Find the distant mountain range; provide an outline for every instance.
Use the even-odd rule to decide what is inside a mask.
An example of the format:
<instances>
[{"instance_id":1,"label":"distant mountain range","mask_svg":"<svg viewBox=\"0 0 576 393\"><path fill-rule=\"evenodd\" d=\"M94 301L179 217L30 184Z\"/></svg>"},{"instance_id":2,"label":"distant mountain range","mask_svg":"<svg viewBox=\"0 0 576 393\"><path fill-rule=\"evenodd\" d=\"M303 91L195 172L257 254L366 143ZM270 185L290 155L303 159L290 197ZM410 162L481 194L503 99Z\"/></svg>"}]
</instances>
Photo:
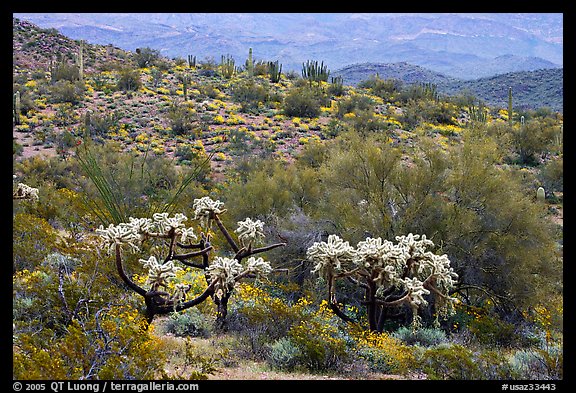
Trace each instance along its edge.
<instances>
[{"instance_id":1,"label":"distant mountain range","mask_svg":"<svg viewBox=\"0 0 576 393\"><path fill-rule=\"evenodd\" d=\"M447 95L470 94L481 100L486 104L498 107L507 107L508 97L508 87L512 87L515 106L519 108L532 109L547 107L555 111L563 112L563 68L542 69L531 71L518 71L470 80L463 80L447 76L420 66L401 62L399 63L364 63L351 65L331 73L334 77L339 76L343 78L344 84L356 86L362 81L368 80L372 76L377 75L382 79L397 79L406 84L425 83L432 83L436 85L439 93Z\"/></svg>"},{"instance_id":2,"label":"distant mountain range","mask_svg":"<svg viewBox=\"0 0 576 393\"><path fill-rule=\"evenodd\" d=\"M393 63L404 62L425 67L453 78L473 79L511 72L558 68L563 67L563 14L518 14L480 13L455 14L435 13L414 14L302 13L190 13L186 14L162 13L15 13L14 17L30 21L44 28L55 28L65 35L74 39L83 39L96 44L111 44L127 50L148 47L159 50L163 56L186 58L189 54L196 55L199 61L210 57L219 62L221 55L231 55L242 65L252 47L255 60L280 60L284 71L292 70L300 72L302 63L308 60L324 61L332 71L359 63Z\"/></svg>"}]
</instances>

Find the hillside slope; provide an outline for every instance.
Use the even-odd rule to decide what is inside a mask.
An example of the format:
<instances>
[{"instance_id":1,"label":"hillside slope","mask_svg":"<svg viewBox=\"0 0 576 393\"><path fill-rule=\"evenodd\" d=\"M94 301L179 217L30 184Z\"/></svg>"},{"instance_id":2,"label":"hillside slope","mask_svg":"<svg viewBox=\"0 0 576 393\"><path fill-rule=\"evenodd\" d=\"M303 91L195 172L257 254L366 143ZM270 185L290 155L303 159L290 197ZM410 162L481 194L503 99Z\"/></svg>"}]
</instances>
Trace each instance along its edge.
<instances>
[{"instance_id":1,"label":"hillside slope","mask_svg":"<svg viewBox=\"0 0 576 393\"><path fill-rule=\"evenodd\" d=\"M563 112L563 68L554 68L529 71L512 72L494 76L470 80L462 80L450 77L423 67L402 63L369 63L355 64L335 71L332 76L340 76L344 79L344 83L356 86L361 82L376 74L383 79L395 79L400 80L406 84L423 83L431 83L436 84L440 93L448 95L471 94L489 105L500 107L507 107L508 97L508 87L513 87L514 103L519 109L535 109L546 107L559 112Z\"/></svg>"}]
</instances>

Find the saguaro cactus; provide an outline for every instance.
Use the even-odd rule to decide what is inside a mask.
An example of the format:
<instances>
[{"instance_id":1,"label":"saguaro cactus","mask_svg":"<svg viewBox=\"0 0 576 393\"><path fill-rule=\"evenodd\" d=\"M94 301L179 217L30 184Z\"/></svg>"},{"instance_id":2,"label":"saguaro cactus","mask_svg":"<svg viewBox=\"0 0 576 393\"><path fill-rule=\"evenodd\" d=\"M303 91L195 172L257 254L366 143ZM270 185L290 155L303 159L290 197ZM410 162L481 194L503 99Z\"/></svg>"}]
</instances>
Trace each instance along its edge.
<instances>
[{"instance_id":1,"label":"saguaro cactus","mask_svg":"<svg viewBox=\"0 0 576 393\"><path fill-rule=\"evenodd\" d=\"M510 126L512 126L513 122L513 102L512 91L512 87L509 87L508 94L508 121Z\"/></svg>"},{"instance_id":2,"label":"saguaro cactus","mask_svg":"<svg viewBox=\"0 0 576 393\"><path fill-rule=\"evenodd\" d=\"M196 67L196 56L188 55L188 61L189 67L194 68Z\"/></svg>"},{"instance_id":3,"label":"saguaro cactus","mask_svg":"<svg viewBox=\"0 0 576 393\"><path fill-rule=\"evenodd\" d=\"M14 124L18 126L21 122L21 100L20 91L16 91L14 94L13 101L13 116Z\"/></svg>"},{"instance_id":4,"label":"saguaro cactus","mask_svg":"<svg viewBox=\"0 0 576 393\"><path fill-rule=\"evenodd\" d=\"M77 64L79 68L79 77L80 81L84 81L84 65L83 52L84 42L85 41L81 40L77 57Z\"/></svg>"},{"instance_id":5,"label":"saguaro cactus","mask_svg":"<svg viewBox=\"0 0 576 393\"><path fill-rule=\"evenodd\" d=\"M249 51L248 58L246 61L246 68L248 76L250 77L254 76L254 69L253 52L252 48L249 48Z\"/></svg>"},{"instance_id":6,"label":"saguaro cactus","mask_svg":"<svg viewBox=\"0 0 576 393\"><path fill-rule=\"evenodd\" d=\"M543 187L539 187L537 190L537 192L536 196L538 201L540 202L544 202L545 200L545 190Z\"/></svg>"}]
</instances>

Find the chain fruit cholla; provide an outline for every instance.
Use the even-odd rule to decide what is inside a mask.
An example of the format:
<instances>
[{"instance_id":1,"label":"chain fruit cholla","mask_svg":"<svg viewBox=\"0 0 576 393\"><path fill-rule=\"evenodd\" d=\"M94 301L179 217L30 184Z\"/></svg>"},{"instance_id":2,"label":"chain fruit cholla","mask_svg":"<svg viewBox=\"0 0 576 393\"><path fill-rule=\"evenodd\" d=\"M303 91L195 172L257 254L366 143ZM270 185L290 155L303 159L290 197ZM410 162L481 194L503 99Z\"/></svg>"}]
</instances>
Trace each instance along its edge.
<instances>
[{"instance_id":1,"label":"chain fruit cholla","mask_svg":"<svg viewBox=\"0 0 576 393\"><path fill-rule=\"evenodd\" d=\"M417 327L422 323L417 311L428 304L427 295L433 295L436 314L435 325L439 323L438 318L450 315L454 312L454 303L458 300L449 296L449 292L454 286L458 277L451 266L447 255L436 255L427 249L435 244L426 237L410 233L406 236L396 236L396 243L378 238L368 238L358 243L356 249L336 235L329 235L326 242L316 242L307 250L307 258L315 264L313 271L324 277L328 284L328 296L331 307L340 317L346 317L338 308L336 300L335 283L337 279L346 277L366 290L364 302L367 306L370 326L371 330L381 330L386 313L384 309L406 305L412 310L412 326Z\"/></svg>"}]
</instances>

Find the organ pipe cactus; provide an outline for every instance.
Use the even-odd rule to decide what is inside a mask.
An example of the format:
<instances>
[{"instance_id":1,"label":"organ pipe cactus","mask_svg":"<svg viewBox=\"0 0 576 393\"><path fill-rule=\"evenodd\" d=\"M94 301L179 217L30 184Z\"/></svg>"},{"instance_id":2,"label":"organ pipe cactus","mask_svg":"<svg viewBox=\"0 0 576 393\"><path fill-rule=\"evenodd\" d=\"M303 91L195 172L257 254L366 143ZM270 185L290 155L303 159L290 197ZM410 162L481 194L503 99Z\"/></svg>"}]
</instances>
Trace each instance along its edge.
<instances>
[{"instance_id":1,"label":"organ pipe cactus","mask_svg":"<svg viewBox=\"0 0 576 393\"><path fill-rule=\"evenodd\" d=\"M319 83L323 81L327 83L330 72L327 67L323 62L319 66L318 61L307 60L307 62L302 64L302 77L310 82L310 86L314 82Z\"/></svg>"},{"instance_id":2,"label":"organ pipe cactus","mask_svg":"<svg viewBox=\"0 0 576 393\"><path fill-rule=\"evenodd\" d=\"M226 212L222 202L206 197L193 200L194 220L198 220L206 231L196 235L194 228L186 225L188 219L182 212L171 216L167 213L156 213L150 218L138 218L130 217L128 222L124 222L117 225L111 224L106 228L101 225L96 231L104 248L115 254L117 272L127 287L143 297L146 305L146 313L149 323L157 315L180 311L198 305L211 297L217 306L216 326L224 329L228 302L237 283L244 278L255 277L268 274L274 271L270 263L253 256L286 244L278 243L254 249L252 243L263 238L263 222L249 219L239 222L237 243L218 216ZM134 252L140 252L144 241L168 241L168 250L162 258L153 255L139 260L148 273L144 288L138 284L126 273L122 259L122 247L127 246ZM177 273L182 269L178 264L203 270L206 278L206 287L203 292L190 299L188 294L192 286L176 281ZM210 254L212 250L210 228L212 222L216 222L221 234L225 237L233 253L230 257L219 256L210 261ZM193 262L192 258L201 258L201 262Z\"/></svg>"},{"instance_id":3,"label":"organ pipe cactus","mask_svg":"<svg viewBox=\"0 0 576 393\"><path fill-rule=\"evenodd\" d=\"M277 83L279 82L281 78L282 68L282 64L279 64L279 61L271 62L272 61L268 62L268 67L267 67L270 80L273 83Z\"/></svg>"},{"instance_id":4,"label":"organ pipe cactus","mask_svg":"<svg viewBox=\"0 0 576 393\"><path fill-rule=\"evenodd\" d=\"M428 304L427 297L432 296L436 315L435 325L439 323L438 316L445 317L453 313L456 299L449 296L449 291L455 286L458 276L451 267L447 256L434 254L427 249L435 244L424 235L396 236L396 243L378 238L368 238L360 242L355 249L336 235L330 235L327 242L316 242L308 249L307 258L315 264L313 271L324 277L328 284L328 302L331 308L338 316L347 321L353 321L339 307L336 300L335 283L337 279L346 278L365 290L363 302L366 306L370 329L381 332L390 310L406 306L412 313L412 324L416 329L422 321L417 311Z\"/></svg>"},{"instance_id":5,"label":"organ pipe cactus","mask_svg":"<svg viewBox=\"0 0 576 393\"><path fill-rule=\"evenodd\" d=\"M221 59L221 63L220 67L222 75L223 76L227 79L229 79L233 77L236 71L235 64L235 60L229 55L226 56L222 55Z\"/></svg>"}]
</instances>

